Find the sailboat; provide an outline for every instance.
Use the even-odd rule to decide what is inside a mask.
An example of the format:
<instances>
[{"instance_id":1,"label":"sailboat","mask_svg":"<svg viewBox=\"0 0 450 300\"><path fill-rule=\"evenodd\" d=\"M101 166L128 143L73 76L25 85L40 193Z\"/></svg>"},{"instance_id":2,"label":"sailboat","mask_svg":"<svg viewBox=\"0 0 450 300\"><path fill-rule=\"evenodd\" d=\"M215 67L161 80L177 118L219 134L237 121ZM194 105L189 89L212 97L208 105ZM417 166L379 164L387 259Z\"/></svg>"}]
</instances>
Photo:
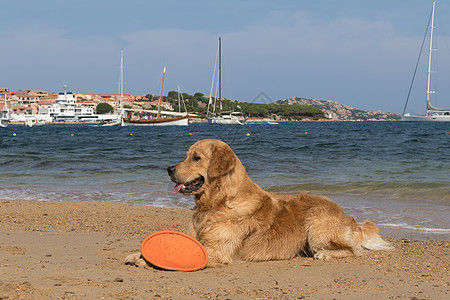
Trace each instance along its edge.
<instances>
[{"instance_id":1,"label":"sailboat","mask_svg":"<svg viewBox=\"0 0 450 300\"><path fill-rule=\"evenodd\" d=\"M207 111L207 119L209 124L221 124L244 125L247 121L241 112L227 111L222 111L221 83L221 37L219 37L218 44L218 49L216 57L216 61L214 69L212 82ZM214 86L215 80L217 61L218 63L218 76L217 87L218 97L215 97L214 104L212 107L212 111L210 111L210 107L213 103L212 98L212 94ZM219 103L219 109L216 114L216 109L217 99Z\"/></svg>"},{"instance_id":2,"label":"sailboat","mask_svg":"<svg viewBox=\"0 0 450 300\"><path fill-rule=\"evenodd\" d=\"M187 111L185 115L172 117L161 117L162 112L161 111L162 98L166 68L164 65L160 96L158 106L157 116L155 118L143 119L136 119L126 118L122 117L122 126L165 126L170 125L187 126L188 124L189 116Z\"/></svg>"},{"instance_id":3,"label":"sailboat","mask_svg":"<svg viewBox=\"0 0 450 300\"><path fill-rule=\"evenodd\" d=\"M434 19L435 13L436 1L434 1L431 16L431 25L429 46L428 63L427 85L426 98L426 115L411 115L408 113L405 114L406 107L409 100L407 99L403 112L401 119L403 121L450 121L450 109L438 108L431 105L430 99L430 95L437 93L431 90L432 73L436 73L432 69L433 53L436 49L433 48ZM409 92L411 92L412 84L411 85ZM408 98L409 98L410 93L408 93ZM413 79L414 82L414 76Z\"/></svg>"},{"instance_id":4,"label":"sailboat","mask_svg":"<svg viewBox=\"0 0 450 300\"><path fill-rule=\"evenodd\" d=\"M116 116L117 114L116 120L110 123L103 124L102 126L118 126L123 125L124 112L123 105L123 57L124 51L125 50L121 49L120 69L119 82L119 106L116 111Z\"/></svg>"},{"instance_id":5,"label":"sailboat","mask_svg":"<svg viewBox=\"0 0 450 300\"><path fill-rule=\"evenodd\" d=\"M7 127L10 121L11 121L11 117L9 109L6 98L6 93L4 96L4 105L1 112L0 113L0 127Z\"/></svg>"}]
</instances>

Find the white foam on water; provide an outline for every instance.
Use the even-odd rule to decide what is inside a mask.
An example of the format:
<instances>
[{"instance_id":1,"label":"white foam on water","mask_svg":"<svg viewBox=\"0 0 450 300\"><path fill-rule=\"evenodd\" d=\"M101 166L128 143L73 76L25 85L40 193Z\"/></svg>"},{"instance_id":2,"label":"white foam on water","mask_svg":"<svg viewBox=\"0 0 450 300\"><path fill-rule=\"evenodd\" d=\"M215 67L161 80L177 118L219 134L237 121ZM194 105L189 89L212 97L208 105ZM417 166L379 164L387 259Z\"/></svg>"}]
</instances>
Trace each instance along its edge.
<instances>
[{"instance_id":1,"label":"white foam on water","mask_svg":"<svg viewBox=\"0 0 450 300\"><path fill-rule=\"evenodd\" d=\"M397 228L404 229L419 231L434 233L450 233L450 229L444 228L432 228L415 226L409 225L405 223L397 223L399 224L391 223L382 223L377 225L388 227L393 227Z\"/></svg>"}]
</instances>

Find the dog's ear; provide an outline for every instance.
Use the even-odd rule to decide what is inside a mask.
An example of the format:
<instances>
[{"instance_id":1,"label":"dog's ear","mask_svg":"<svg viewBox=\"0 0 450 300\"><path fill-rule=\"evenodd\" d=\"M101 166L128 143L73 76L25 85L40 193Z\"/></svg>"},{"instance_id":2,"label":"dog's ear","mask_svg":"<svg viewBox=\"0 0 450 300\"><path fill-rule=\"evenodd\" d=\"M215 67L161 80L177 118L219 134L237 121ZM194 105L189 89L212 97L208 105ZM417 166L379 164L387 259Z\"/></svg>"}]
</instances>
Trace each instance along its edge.
<instances>
[{"instance_id":1,"label":"dog's ear","mask_svg":"<svg viewBox=\"0 0 450 300\"><path fill-rule=\"evenodd\" d=\"M208 173L208 176L213 178L218 177L224 175L229 172L233 169L236 163L236 159L235 155L231 149L227 144L220 144L212 143L212 152L210 161L207 173Z\"/></svg>"}]
</instances>

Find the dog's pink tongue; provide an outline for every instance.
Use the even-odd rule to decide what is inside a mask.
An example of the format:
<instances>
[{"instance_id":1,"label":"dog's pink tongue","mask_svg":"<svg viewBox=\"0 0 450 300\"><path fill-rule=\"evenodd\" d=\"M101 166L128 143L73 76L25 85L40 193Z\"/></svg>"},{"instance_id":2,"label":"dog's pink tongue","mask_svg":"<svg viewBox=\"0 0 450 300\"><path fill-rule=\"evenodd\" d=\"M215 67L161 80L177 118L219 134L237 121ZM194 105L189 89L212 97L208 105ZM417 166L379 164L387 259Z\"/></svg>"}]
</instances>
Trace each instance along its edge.
<instances>
[{"instance_id":1,"label":"dog's pink tongue","mask_svg":"<svg viewBox=\"0 0 450 300\"><path fill-rule=\"evenodd\" d=\"M173 194L178 194L181 189L183 188L183 184L178 184L174 187L173 192Z\"/></svg>"}]
</instances>

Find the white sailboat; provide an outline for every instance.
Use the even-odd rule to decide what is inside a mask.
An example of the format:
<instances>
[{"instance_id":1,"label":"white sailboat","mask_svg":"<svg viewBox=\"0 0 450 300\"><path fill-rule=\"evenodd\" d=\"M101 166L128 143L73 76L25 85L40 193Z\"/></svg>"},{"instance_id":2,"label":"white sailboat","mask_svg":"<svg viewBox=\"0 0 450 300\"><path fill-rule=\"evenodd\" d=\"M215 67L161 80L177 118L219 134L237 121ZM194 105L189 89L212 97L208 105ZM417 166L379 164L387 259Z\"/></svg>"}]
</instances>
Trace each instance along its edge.
<instances>
[{"instance_id":1,"label":"white sailboat","mask_svg":"<svg viewBox=\"0 0 450 300\"><path fill-rule=\"evenodd\" d=\"M124 111L123 106L123 81L124 77L123 76L123 65L124 53L124 49L121 49L120 69L119 82L119 91L118 91L120 96L119 101L119 106L116 110L116 120L110 123L107 123L101 126L118 126L122 125L123 126Z\"/></svg>"},{"instance_id":2,"label":"white sailboat","mask_svg":"<svg viewBox=\"0 0 450 300\"><path fill-rule=\"evenodd\" d=\"M7 127L10 121L12 120L11 116L7 102L6 97L6 93L4 96L4 105L1 112L0 113L0 127Z\"/></svg>"},{"instance_id":3,"label":"white sailboat","mask_svg":"<svg viewBox=\"0 0 450 300\"><path fill-rule=\"evenodd\" d=\"M221 37L219 37L218 44L218 51L216 57L216 61L214 69L210 95L209 100L207 111L207 119L209 124L217 124L240 125L244 125L247 121L241 112L227 111L222 111L221 83ZM218 79L216 89L218 93L214 100L214 105L212 105L212 94L214 88L217 62L218 64ZM216 113L216 106L218 100L219 109ZM210 111L210 104L212 107L212 111Z\"/></svg>"},{"instance_id":4,"label":"white sailboat","mask_svg":"<svg viewBox=\"0 0 450 300\"><path fill-rule=\"evenodd\" d=\"M430 99L430 95L437 93L431 90L432 73L436 73L432 69L433 53L436 49L433 46L434 21L435 13L436 1L434 1L431 16L431 25L429 46L428 63L427 87L426 98L426 115L411 115L408 113L405 114L406 107L409 99L407 99L401 120L404 121L442 121L450 121L450 109L438 108L431 105Z\"/></svg>"}]
</instances>

